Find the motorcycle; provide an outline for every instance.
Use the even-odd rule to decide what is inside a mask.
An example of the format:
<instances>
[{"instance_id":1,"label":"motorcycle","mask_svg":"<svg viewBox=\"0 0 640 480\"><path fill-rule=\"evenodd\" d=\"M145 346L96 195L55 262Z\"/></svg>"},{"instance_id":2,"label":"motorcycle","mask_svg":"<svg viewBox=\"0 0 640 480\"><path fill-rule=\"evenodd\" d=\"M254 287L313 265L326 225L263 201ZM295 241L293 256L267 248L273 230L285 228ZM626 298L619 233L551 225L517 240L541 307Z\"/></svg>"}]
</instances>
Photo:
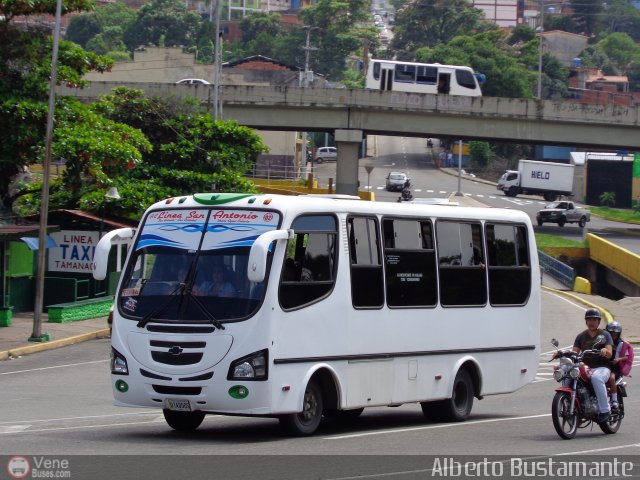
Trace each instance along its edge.
<instances>
[{"instance_id":1,"label":"motorcycle","mask_svg":"<svg viewBox=\"0 0 640 480\"><path fill-rule=\"evenodd\" d=\"M619 407L611 412L608 419L600 424L596 422L599 412L596 396L591 383L591 368L582 363L583 358L599 354L598 345L604 343L604 335L601 340L599 339L593 349L578 353L571 351L564 351L558 350L550 360L559 359L559 364L554 371L554 379L561 384L556 390L552 403L552 418L554 427L558 435L564 439L571 439L575 437L578 428L584 428L597 423L602 431L606 434L614 434L619 430L624 414L624 397L626 397L626 384L621 378L616 381ZM557 348L560 344L555 338L550 342ZM607 383L608 396L611 394Z\"/></svg>"},{"instance_id":2,"label":"motorcycle","mask_svg":"<svg viewBox=\"0 0 640 480\"><path fill-rule=\"evenodd\" d=\"M406 186L402 191L400 196L397 201L399 203L403 201L411 201L413 198L410 188Z\"/></svg>"}]
</instances>

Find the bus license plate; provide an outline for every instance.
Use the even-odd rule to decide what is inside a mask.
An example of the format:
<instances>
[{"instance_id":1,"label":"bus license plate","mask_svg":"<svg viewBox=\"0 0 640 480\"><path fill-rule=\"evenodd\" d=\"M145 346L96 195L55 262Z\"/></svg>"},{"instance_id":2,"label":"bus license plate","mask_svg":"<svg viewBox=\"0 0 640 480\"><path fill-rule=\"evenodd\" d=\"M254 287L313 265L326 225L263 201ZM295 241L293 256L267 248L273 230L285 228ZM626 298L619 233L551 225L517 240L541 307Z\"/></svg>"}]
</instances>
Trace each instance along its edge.
<instances>
[{"instance_id":1,"label":"bus license plate","mask_svg":"<svg viewBox=\"0 0 640 480\"><path fill-rule=\"evenodd\" d=\"M190 412L191 408L189 400L183 399L165 399L164 404L165 408L174 411Z\"/></svg>"}]
</instances>

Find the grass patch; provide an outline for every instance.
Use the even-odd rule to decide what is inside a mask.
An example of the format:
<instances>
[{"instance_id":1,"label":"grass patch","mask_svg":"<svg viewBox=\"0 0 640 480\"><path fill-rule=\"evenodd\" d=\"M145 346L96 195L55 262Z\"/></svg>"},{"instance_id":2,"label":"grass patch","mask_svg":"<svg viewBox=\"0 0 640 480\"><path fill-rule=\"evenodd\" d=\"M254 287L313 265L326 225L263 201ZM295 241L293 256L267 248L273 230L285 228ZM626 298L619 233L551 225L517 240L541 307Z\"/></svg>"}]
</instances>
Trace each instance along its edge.
<instances>
[{"instance_id":1,"label":"grass patch","mask_svg":"<svg viewBox=\"0 0 640 480\"><path fill-rule=\"evenodd\" d=\"M587 241L582 242L566 239L566 238L548 234L536 233L535 236L536 242L538 249L543 249L546 247L587 247L588 245Z\"/></svg>"},{"instance_id":2,"label":"grass patch","mask_svg":"<svg viewBox=\"0 0 640 480\"><path fill-rule=\"evenodd\" d=\"M627 209L617 209L609 207L590 207L589 209L593 215L608 220L636 224L640 224L640 210L636 211Z\"/></svg>"}]
</instances>

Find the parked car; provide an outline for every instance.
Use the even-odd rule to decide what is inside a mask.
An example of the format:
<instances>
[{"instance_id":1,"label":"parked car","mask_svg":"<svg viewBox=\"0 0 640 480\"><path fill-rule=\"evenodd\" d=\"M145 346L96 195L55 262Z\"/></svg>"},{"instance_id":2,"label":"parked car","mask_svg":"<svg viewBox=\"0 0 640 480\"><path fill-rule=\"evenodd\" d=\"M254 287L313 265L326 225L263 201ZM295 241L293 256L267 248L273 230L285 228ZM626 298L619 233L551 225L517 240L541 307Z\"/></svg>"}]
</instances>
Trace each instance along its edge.
<instances>
[{"instance_id":1,"label":"parked car","mask_svg":"<svg viewBox=\"0 0 640 480\"><path fill-rule=\"evenodd\" d=\"M556 201L550 203L543 209L537 213L536 218L538 226L542 226L545 222L550 223L556 223L561 227L568 223L578 223L580 227L584 227L589 220L590 222L590 213L588 210L575 206L573 202L569 201Z\"/></svg>"},{"instance_id":2,"label":"parked car","mask_svg":"<svg viewBox=\"0 0 640 480\"><path fill-rule=\"evenodd\" d=\"M325 161L337 161L337 147L321 147L317 149L316 156L316 163L322 163Z\"/></svg>"},{"instance_id":3,"label":"parked car","mask_svg":"<svg viewBox=\"0 0 640 480\"><path fill-rule=\"evenodd\" d=\"M402 191L404 187L410 185L410 179L405 173L401 172L390 172L386 178L386 191Z\"/></svg>"},{"instance_id":4,"label":"parked car","mask_svg":"<svg viewBox=\"0 0 640 480\"><path fill-rule=\"evenodd\" d=\"M176 84L201 85L208 85L211 83L203 79L193 78L186 78L180 80L176 82Z\"/></svg>"}]
</instances>

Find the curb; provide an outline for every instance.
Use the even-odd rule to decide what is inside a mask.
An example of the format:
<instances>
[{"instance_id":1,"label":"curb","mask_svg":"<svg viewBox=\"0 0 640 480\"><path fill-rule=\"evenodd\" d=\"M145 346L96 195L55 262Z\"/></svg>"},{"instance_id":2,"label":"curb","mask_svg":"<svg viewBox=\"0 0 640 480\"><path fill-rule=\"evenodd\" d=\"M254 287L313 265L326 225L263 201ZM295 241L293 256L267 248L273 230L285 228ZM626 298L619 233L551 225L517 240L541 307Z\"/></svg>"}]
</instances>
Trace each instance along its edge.
<instances>
[{"instance_id":1,"label":"curb","mask_svg":"<svg viewBox=\"0 0 640 480\"><path fill-rule=\"evenodd\" d=\"M0 361L13 357L18 357L20 356L58 348L98 338L108 337L110 333L109 328L105 328L96 331L65 338L37 344L19 347L4 351L0 351Z\"/></svg>"},{"instance_id":2,"label":"curb","mask_svg":"<svg viewBox=\"0 0 640 480\"><path fill-rule=\"evenodd\" d=\"M573 294L566 291L559 290L543 285L541 287L546 290L572 298L574 300L590 307L599 309L603 314L608 324L614 320L614 316L610 312L604 308L598 305L588 301L579 296Z\"/></svg>"}]
</instances>

